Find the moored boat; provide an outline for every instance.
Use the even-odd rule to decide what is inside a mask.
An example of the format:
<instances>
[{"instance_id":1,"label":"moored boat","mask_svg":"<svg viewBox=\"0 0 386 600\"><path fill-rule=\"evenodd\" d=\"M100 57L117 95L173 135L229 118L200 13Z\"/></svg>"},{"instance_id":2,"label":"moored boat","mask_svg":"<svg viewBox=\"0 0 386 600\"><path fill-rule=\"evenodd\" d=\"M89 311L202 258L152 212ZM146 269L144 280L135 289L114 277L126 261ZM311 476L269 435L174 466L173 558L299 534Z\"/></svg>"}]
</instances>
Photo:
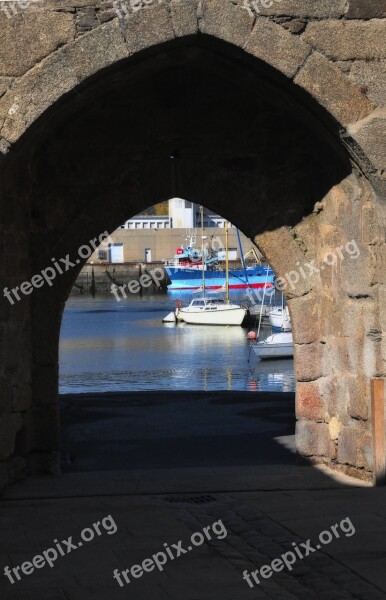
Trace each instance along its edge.
<instances>
[{"instance_id":1,"label":"moored boat","mask_svg":"<svg viewBox=\"0 0 386 600\"><path fill-rule=\"evenodd\" d=\"M212 325L241 325L246 314L246 308L240 306L236 304L226 303L224 299L205 297L201 297L192 300L188 307L181 308L178 313L178 318L189 324Z\"/></svg>"},{"instance_id":2,"label":"moored boat","mask_svg":"<svg viewBox=\"0 0 386 600\"><path fill-rule=\"evenodd\" d=\"M254 353L261 359L272 359L293 357L294 352L293 349L293 339L291 331L290 332L282 333L273 334L263 341L254 343L251 346Z\"/></svg>"},{"instance_id":3,"label":"moored boat","mask_svg":"<svg viewBox=\"0 0 386 600\"><path fill-rule=\"evenodd\" d=\"M269 320L272 326L273 327L282 329L284 331L291 331L292 327L288 308L287 306L283 307L277 306L270 309L269 312Z\"/></svg>"}]
</instances>

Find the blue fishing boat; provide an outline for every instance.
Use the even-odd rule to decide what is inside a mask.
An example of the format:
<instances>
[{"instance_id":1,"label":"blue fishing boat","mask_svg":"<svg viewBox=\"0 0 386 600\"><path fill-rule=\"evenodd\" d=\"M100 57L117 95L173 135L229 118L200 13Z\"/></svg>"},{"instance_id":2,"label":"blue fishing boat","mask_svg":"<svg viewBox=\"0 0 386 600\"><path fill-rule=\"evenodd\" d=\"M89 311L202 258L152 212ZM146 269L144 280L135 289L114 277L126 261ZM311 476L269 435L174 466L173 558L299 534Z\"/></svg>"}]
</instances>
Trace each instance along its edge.
<instances>
[{"instance_id":1,"label":"blue fishing boat","mask_svg":"<svg viewBox=\"0 0 386 600\"><path fill-rule=\"evenodd\" d=\"M225 288L226 278L226 271L222 268L223 252L206 250L204 260L202 252L195 248L195 236L190 236L187 244L178 248L172 261L165 261L165 269L171 282L168 286L168 291L192 290L190 291L200 290L202 286L202 269L205 269L205 288L209 290L220 290ZM248 268L243 261L244 269L229 269L229 290L258 289L271 289L275 283L275 274L269 265L255 265Z\"/></svg>"}]
</instances>

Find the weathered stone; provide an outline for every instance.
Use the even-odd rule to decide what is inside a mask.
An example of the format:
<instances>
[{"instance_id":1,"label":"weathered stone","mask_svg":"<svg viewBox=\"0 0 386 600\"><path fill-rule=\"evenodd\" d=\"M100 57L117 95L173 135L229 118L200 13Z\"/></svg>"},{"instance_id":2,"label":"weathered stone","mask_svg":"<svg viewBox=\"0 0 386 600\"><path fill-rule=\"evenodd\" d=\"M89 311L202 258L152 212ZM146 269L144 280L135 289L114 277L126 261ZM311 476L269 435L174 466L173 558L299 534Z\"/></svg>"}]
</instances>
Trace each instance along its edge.
<instances>
[{"instance_id":1,"label":"weathered stone","mask_svg":"<svg viewBox=\"0 0 386 600\"><path fill-rule=\"evenodd\" d=\"M198 30L198 19L197 15L198 5L197 1L185 0L171 0L170 4L173 26L176 37L182 37L188 35L196 34Z\"/></svg>"},{"instance_id":2,"label":"weathered stone","mask_svg":"<svg viewBox=\"0 0 386 600\"><path fill-rule=\"evenodd\" d=\"M242 9L238 6L223 0L210 0L210 2L203 3L202 12L199 24L199 28L202 33L214 36L243 48L251 32L253 24L253 16L249 15L247 11ZM235 22L239 23L237 27L234 26Z\"/></svg>"},{"instance_id":3,"label":"weathered stone","mask_svg":"<svg viewBox=\"0 0 386 600\"><path fill-rule=\"evenodd\" d=\"M307 23L303 20L299 20L293 19L295 20L292 20L282 24L282 26L293 34L298 34L302 32L305 28Z\"/></svg>"},{"instance_id":4,"label":"weathered stone","mask_svg":"<svg viewBox=\"0 0 386 600\"><path fill-rule=\"evenodd\" d=\"M381 18L386 17L386 0L371 0L370 2L367 0L349 0L349 5L348 10L346 14L346 18L360 19Z\"/></svg>"},{"instance_id":5,"label":"weathered stone","mask_svg":"<svg viewBox=\"0 0 386 600\"><path fill-rule=\"evenodd\" d=\"M78 80L68 63L64 52L59 50L34 68L14 84L13 88L0 99L0 115L5 115L5 121L1 133L9 142L15 142L22 134L27 126L37 119L40 114L45 110L63 94L67 92L78 84Z\"/></svg>"},{"instance_id":6,"label":"weathered stone","mask_svg":"<svg viewBox=\"0 0 386 600\"><path fill-rule=\"evenodd\" d=\"M336 416L332 417L328 425L329 431L330 436L333 441L338 441L342 427L342 423L341 422Z\"/></svg>"},{"instance_id":7,"label":"weathered stone","mask_svg":"<svg viewBox=\"0 0 386 600\"><path fill-rule=\"evenodd\" d=\"M328 420L328 414L320 391L320 387L317 382L298 382L296 394L296 415L298 419L307 419L310 421L323 421Z\"/></svg>"},{"instance_id":8,"label":"weathered stone","mask_svg":"<svg viewBox=\"0 0 386 600\"><path fill-rule=\"evenodd\" d=\"M13 81L13 78L9 77L0 77L0 98L5 93L10 86Z\"/></svg>"},{"instance_id":9,"label":"weathered stone","mask_svg":"<svg viewBox=\"0 0 386 600\"><path fill-rule=\"evenodd\" d=\"M309 344L318 341L320 336L319 329L319 325L320 321L319 316L319 309L318 302L314 294L312 292L302 297L290 299L289 303L292 325L294 339L297 344Z\"/></svg>"},{"instance_id":10,"label":"weathered stone","mask_svg":"<svg viewBox=\"0 0 386 600\"><path fill-rule=\"evenodd\" d=\"M318 53L313 53L306 62L295 79L295 83L301 86L323 105L342 125L347 125L367 116L372 111L374 107L367 98L363 95L358 87L353 84L343 75L339 69L326 60L323 56Z\"/></svg>"},{"instance_id":11,"label":"weathered stone","mask_svg":"<svg viewBox=\"0 0 386 600\"><path fill-rule=\"evenodd\" d=\"M297 37L292 35L280 26L264 18L257 19L257 21L252 33L244 49L289 77L293 77L304 62L310 52L310 47Z\"/></svg>"},{"instance_id":12,"label":"weathered stone","mask_svg":"<svg viewBox=\"0 0 386 600\"><path fill-rule=\"evenodd\" d=\"M71 65L71 74L81 81L90 76L97 71L110 65L128 56L128 52L118 20L114 20L98 27L98 28L84 35L65 50L66 64Z\"/></svg>"},{"instance_id":13,"label":"weathered stone","mask_svg":"<svg viewBox=\"0 0 386 600\"><path fill-rule=\"evenodd\" d=\"M79 14L77 17L76 23L77 27L80 27L90 29L97 26L98 24L98 20L97 20L95 12L92 11L87 13Z\"/></svg>"},{"instance_id":14,"label":"weathered stone","mask_svg":"<svg viewBox=\"0 0 386 600\"><path fill-rule=\"evenodd\" d=\"M132 54L149 47L169 41L175 38L175 34L173 29L172 21L166 4L158 4L152 5L128 16L124 18L124 25L126 32L126 42L129 53Z\"/></svg>"},{"instance_id":15,"label":"weathered stone","mask_svg":"<svg viewBox=\"0 0 386 600\"><path fill-rule=\"evenodd\" d=\"M2 18L1 23L0 54L0 75L11 76L20 76L60 46L75 38L75 27L72 15L56 12L40 12L38 13L29 13L27 18L22 14L17 14L10 19Z\"/></svg>"},{"instance_id":16,"label":"weathered stone","mask_svg":"<svg viewBox=\"0 0 386 600\"><path fill-rule=\"evenodd\" d=\"M375 257L370 250L361 244L356 244L360 254L354 258L348 258L339 262L339 278L341 289L348 295L355 298L366 297L372 297L373 295L371 288L371 284L374 277L374 272L376 265ZM359 279L357 272L362 272L364 276Z\"/></svg>"},{"instance_id":17,"label":"weathered stone","mask_svg":"<svg viewBox=\"0 0 386 600\"><path fill-rule=\"evenodd\" d=\"M182 159L176 181L183 194L213 203L212 209L228 215L252 237L258 231L266 232L256 238L278 275L299 279L287 289L295 342L298 383L298 448L312 461L322 461L361 476L371 467L371 434L369 424L369 378L385 375L386 347L386 316L383 287L385 280L386 187L381 158L382 147L379 135L384 116L374 109L382 100L384 63L357 57L378 55L380 22L348 23L341 18L346 8L351 19L354 5L347 0L283 0L250 15L240 0L169 0L152 4L119 20L111 2L96 3L92 0L46 0L44 11L35 7L7 26L24 42L26 32L35 34L38 23L52 20L53 33L43 27L32 44L32 55L20 53L10 72L22 75L0 77L0 103L1 151L10 155L1 159L0 251L4 281L12 287L29 278L32 267L39 270L49 264L54 253L58 257L79 247L80 239L107 218L111 225L145 208L156 196L167 197L171 193L169 155L176 150ZM11 479L23 475L26 456L32 452L30 463L35 469L56 470L58 462L57 355L60 315L73 279L69 278L13 307L0 305L0 378L4 453L16 452L9 465ZM191 66L206 85L192 93L192 103L186 94L179 113L173 110L173 85L163 85L176 65L184 79L184 60L189 73ZM312 260L321 270L323 255L354 239L360 248L360 260L348 257L311 276L301 273ZM141 90L142 81L151 81L152 60L159 69L154 88L158 107ZM356 175L335 150L335 145L346 146L363 176ZM10 389L13 393L13 410L22 412L23 426L15 435L20 423L3 423L12 407ZM325 53L340 56L336 65L304 43L308 36ZM211 92L207 67L215 67L216 54L219 58L216 88ZM200 74L197 59L207 51L212 55ZM63 16L72 25L70 38L61 34ZM296 76L296 82L311 95L308 99L295 88L289 78ZM251 56L239 61L237 55L246 44ZM181 36L190 36L186 43L170 44L163 44ZM325 127L321 105L340 123L327 119ZM79 33L94 28L74 41L74 20ZM358 430L355 443L344 428ZM127 58L149 47L150 51L126 62ZM229 43L210 44L209 35ZM86 79L99 73L93 80L93 95ZM9 146L25 133L25 143ZM116 74L112 79L102 76L103 69ZM374 13L375 2L366 13L365 20ZM32 406L29 383L34 382ZM39 127L29 127L40 116ZM106 189L110 199L106 212ZM264 69L261 60L274 69ZM101 26L105 14L110 20Z\"/></svg>"},{"instance_id":18,"label":"weathered stone","mask_svg":"<svg viewBox=\"0 0 386 600\"><path fill-rule=\"evenodd\" d=\"M108 10L101 12L98 13L97 18L98 16L98 21L103 24L104 23L108 22L117 16L114 10L106 11Z\"/></svg>"},{"instance_id":19,"label":"weathered stone","mask_svg":"<svg viewBox=\"0 0 386 600\"><path fill-rule=\"evenodd\" d=\"M355 60L350 66L348 70L349 78L353 81L360 87L364 89L367 96L374 104L381 106L386 104L386 61L375 61ZM343 64L347 64L345 60Z\"/></svg>"},{"instance_id":20,"label":"weathered stone","mask_svg":"<svg viewBox=\"0 0 386 600\"><path fill-rule=\"evenodd\" d=\"M330 441L328 425L324 423L318 423L306 420L299 420L296 425L296 445L299 453L304 456L323 456L327 457L329 455Z\"/></svg>"},{"instance_id":21,"label":"weathered stone","mask_svg":"<svg viewBox=\"0 0 386 600\"><path fill-rule=\"evenodd\" d=\"M343 426L339 439L337 456L339 463L352 465L358 468L370 469L371 457L371 438L370 433L361 428L359 428L353 424L348 425L350 426Z\"/></svg>"},{"instance_id":22,"label":"weathered stone","mask_svg":"<svg viewBox=\"0 0 386 600\"><path fill-rule=\"evenodd\" d=\"M386 141L386 109L381 109L376 111L362 121L352 126L348 127L348 132L358 143L364 151L376 169L382 170L386 169L386 159L385 155Z\"/></svg>"},{"instance_id":23,"label":"weathered stone","mask_svg":"<svg viewBox=\"0 0 386 600\"><path fill-rule=\"evenodd\" d=\"M367 60L383 58L386 58L385 31L385 27L383 22L377 20L365 22L330 20L317 22L310 22L302 36L306 42L329 57L338 60L363 59Z\"/></svg>"},{"instance_id":24,"label":"weathered stone","mask_svg":"<svg viewBox=\"0 0 386 600\"><path fill-rule=\"evenodd\" d=\"M308 344L301 344L303 345L295 344L295 370L297 381L301 382L314 381L318 379L324 375L323 362L322 360L324 347L319 343L314 343Z\"/></svg>"},{"instance_id":25,"label":"weathered stone","mask_svg":"<svg viewBox=\"0 0 386 600\"><path fill-rule=\"evenodd\" d=\"M315 1L305 0L271 0L270 3L265 0L262 2L257 1L258 12L254 8L255 14L259 15L276 16L274 15L292 16L310 18L333 18L343 16L346 5L346 0L335 0L332 2L329 0L319 0ZM242 5L244 0L239 0Z\"/></svg>"},{"instance_id":26,"label":"weathered stone","mask_svg":"<svg viewBox=\"0 0 386 600\"><path fill-rule=\"evenodd\" d=\"M265 255L275 271L278 279L277 282L278 289L284 292L287 298L303 296L309 292L315 282L311 278L302 276L299 266L302 266L309 258L303 254L299 245L294 239L295 233L285 226L273 232L268 231L255 237L254 242ZM282 248L287 248L287 253L283 256ZM295 341L301 343L299 339Z\"/></svg>"}]
</instances>

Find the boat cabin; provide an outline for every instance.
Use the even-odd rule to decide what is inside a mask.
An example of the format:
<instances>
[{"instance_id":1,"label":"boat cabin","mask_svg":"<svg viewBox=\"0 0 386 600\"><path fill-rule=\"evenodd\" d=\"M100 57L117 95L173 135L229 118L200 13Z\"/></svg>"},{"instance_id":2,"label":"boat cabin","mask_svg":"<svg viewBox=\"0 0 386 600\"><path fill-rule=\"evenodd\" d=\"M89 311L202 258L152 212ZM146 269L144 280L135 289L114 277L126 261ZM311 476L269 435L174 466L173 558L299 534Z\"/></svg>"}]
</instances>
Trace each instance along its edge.
<instances>
[{"instance_id":1,"label":"boat cabin","mask_svg":"<svg viewBox=\"0 0 386 600\"><path fill-rule=\"evenodd\" d=\"M192 300L188 308L198 308L202 310L213 310L220 306L223 306L225 303L224 299L216 298L198 298Z\"/></svg>"}]
</instances>

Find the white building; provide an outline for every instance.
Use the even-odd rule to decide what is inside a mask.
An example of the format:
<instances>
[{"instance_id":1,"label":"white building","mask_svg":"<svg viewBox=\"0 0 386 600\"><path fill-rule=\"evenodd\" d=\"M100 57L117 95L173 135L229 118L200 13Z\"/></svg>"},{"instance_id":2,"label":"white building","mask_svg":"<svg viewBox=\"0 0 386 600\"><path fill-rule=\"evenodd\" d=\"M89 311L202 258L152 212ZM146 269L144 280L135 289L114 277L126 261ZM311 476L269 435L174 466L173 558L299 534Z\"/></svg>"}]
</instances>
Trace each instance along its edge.
<instances>
[{"instance_id":1,"label":"white building","mask_svg":"<svg viewBox=\"0 0 386 600\"><path fill-rule=\"evenodd\" d=\"M120 228L123 229L166 229L170 228L175 229L193 229L201 227L200 205L180 198L174 198L169 200L169 216L140 215L126 221ZM224 228L227 220L216 214L209 214L204 212L204 227L207 228L213 227Z\"/></svg>"}]
</instances>

